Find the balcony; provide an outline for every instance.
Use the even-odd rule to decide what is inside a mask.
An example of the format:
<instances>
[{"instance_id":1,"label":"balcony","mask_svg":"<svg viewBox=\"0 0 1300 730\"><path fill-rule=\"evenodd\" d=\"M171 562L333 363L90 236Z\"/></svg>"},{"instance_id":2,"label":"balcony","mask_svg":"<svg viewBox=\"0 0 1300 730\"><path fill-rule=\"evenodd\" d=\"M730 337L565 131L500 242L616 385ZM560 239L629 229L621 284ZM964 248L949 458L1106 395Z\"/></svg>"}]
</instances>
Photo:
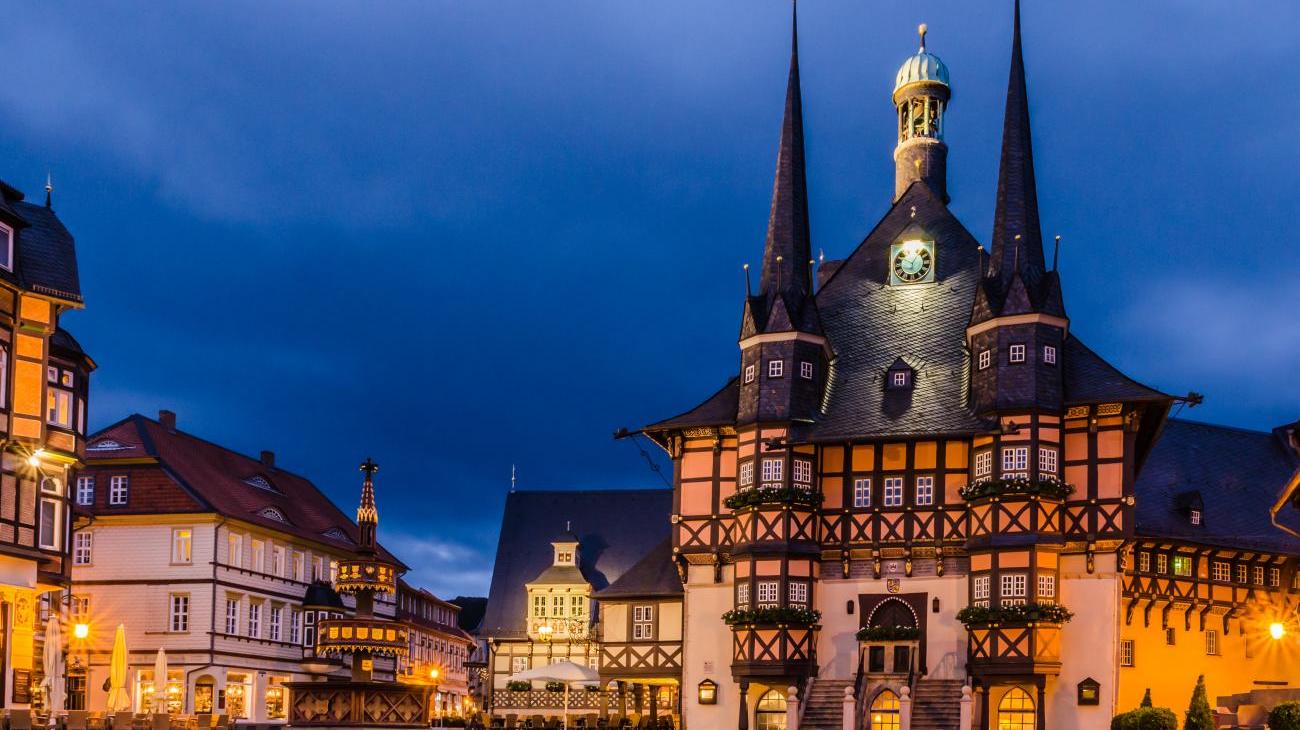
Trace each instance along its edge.
<instances>
[{"instance_id":1,"label":"balcony","mask_svg":"<svg viewBox=\"0 0 1300 730\"><path fill-rule=\"evenodd\" d=\"M860 629L857 634L860 647L859 664L863 672L876 678L903 680L914 670L919 653L921 633L916 627L876 626Z\"/></svg>"},{"instance_id":2,"label":"balcony","mask_svg":"<svg viewBox=\"0 0 1300 730\"><path fill-rule=\"evenodd\" d=\"M727 498L725 505L732 509L734 516L731 539L737 550L741 551L773 547L785 550L803 548L812 553L819 552L819 535L817 514L822 497L821 493L809 488L783 488L761 487L741 491Z\"/></svg>"},{"instance_id":3,"label":"balcony","mask_svg":"<svg viewBox=\"0 0 1300 730\"><path fill-rule=\"evenodd\" d=\"M323 656L336 656L358 652L387 656L405 656L408 650L408 630L404 625L394 623L385 619L329 619L318 622L317 653Z\"/></svg>"},{"instance_id":4,"label":"balcony","mask_svg":"<svg viewBox=\"0 0 1300 730\"><path fill-rule=\"evenodd\" d=\"M1073 491L1073 487L1056 479L1014 479L985 480L971 484L961 490L961 495L968 503L968 548L1007 543L1059 539L1063 519L1062 502Z\"/></svg>"},{"instance_id":5,"label":"balcony","mask_svg":"<svg viewBox=\"0 0 1300 730\"><path fill-rule=\"evenodd\" d=\"M1056 675L1061 672L1060 635L1063 624L1071 619L1072 614L1062 606L1051 604L1028 604L994 608L968 607L957 614L968 630L968 665L971 672L978 676L1019 675Z\"/></svg>"},{"instance_id":6,"label":"balcony","mask_svg":"<svg viewBox=\"0 0 1300 730\"><path fill-rule=\"evenodd\" d=\"M334 586L337 591L343 593L354 593L366 591L381 593L396 594L396 568L391 564L377 560L339 561L337 578Z\"/></svg>"},{"instance_id":7,"label":"balcony","mask_svg":"<svg viewBox=\"0 0 1300 730\"><path fill-rule=\"evenodd\" d=\"M723 618L733 629L733 653L732 672L735 677L763 678L808 676L816 673L816 636L819 629L820 614L817 610L797 608L762 608L728 611Z\"/></svg>"}]
</instances>

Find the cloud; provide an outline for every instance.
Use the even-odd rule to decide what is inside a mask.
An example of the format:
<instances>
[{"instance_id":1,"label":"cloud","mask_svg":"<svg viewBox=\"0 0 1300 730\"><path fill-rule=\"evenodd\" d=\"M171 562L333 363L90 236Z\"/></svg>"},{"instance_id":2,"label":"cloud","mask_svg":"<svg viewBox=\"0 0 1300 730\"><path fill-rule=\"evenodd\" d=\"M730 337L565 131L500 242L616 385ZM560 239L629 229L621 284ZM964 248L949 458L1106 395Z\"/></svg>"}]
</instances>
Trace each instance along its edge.
<instances>
[{"instance_id":1,"label":"cloud","mask_svg":"<svg viewBox=\"0 0 1300 730\"><path fill-rule=\"evenodd\" d=\"M408 533L387 531L380 538L384 546L411 568L405 578L412 585L425 588L441 598L449 598L459 595L486 595L492 571L492 559L481 551L465 544L427 536L412 535Z\"/></svg>"}]
</instances>

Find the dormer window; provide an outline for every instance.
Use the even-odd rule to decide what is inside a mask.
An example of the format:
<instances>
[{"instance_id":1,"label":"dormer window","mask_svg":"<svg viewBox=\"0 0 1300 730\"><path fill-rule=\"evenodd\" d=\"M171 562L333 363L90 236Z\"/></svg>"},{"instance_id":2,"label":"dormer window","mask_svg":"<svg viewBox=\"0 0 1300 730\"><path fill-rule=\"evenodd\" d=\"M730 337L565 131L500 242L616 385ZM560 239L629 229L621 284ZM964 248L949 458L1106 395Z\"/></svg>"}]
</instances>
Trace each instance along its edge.
<instances>
[{"instance_id":1,"label":"dormer window","mask_svg":"<svg viewBox=\"0 0 1300 730\"><path fill-rule=\"evenodd\" d=\"M1200 509L1194 509L1190 509L1189 516L1190 525L1197 526L1201 525L1202 519L1202 513Z\"/></svg>"},{"instance_id":2,"label":"dormer window","mask_svg":"<svg viewBox=\"0 0 1300 730\"><path fill-rule=\"evenodd\" d=\"M778 378L783 377L784 369L784 361L779 359L777 360L770 360L768 363L768 378Z\"/></svg>"},{"instance_id":3,"label":"dormer window","mask_svg":"<svg viewBox=\"0 0 1300 730\"><path fill-rule=\"evenodd\" d=\"M891 385L895 387L906 387L908 380L908 375L906 371L896 371L891 374Z\"/></svg>"},{"instance_id":4,"label":"dormer window","mask_svg":"<svg viewBox=\"0 0 1300 730\"><path fill-rule=\"evenodd\" d=\"M556 554L556 565L570 565L573 561L573 555L572 551L558 551Z\"/></svg>"},{"instance_id":5,"label":"dormer window","mask_svg":"<svg viewBox=\"0 0 1300 730\"><path fill-rule=\"evenodd\" d=\"M11 272L13 269L13 229L4 223L0 223L0 267Z\"/></svg>"},{"instance_id":6,"label":"dormer window","mask_svg":"<svg viewBox=\"0 0 1300 730\"><path fill-rule=\"evenodd\" d=\"M887 372L886 379L886 388L889 390L898 390L907 389L911 387L913 383L913 370L902 358L898 358Z\"/></svg>"}]
</instances>

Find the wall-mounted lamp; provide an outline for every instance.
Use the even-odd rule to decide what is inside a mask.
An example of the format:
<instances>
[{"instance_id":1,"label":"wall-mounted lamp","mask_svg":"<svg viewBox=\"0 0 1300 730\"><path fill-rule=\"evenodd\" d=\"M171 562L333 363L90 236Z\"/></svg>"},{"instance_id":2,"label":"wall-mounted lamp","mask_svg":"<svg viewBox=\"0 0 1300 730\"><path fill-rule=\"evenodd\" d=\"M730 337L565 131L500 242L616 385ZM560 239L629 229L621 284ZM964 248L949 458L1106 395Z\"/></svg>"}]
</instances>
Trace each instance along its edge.
<instances>
[{"instance_id":1,"label":"wall-mounted lamp","mask_svg":"<svg viewBox=\"0 0 1300 730\"><path fill-rule=\"evenodd\" d=\"M699 683L697 690L698 703L702 705L713 705L717 703L717 683L707 679Z\"/></svg>"}]
</instances>

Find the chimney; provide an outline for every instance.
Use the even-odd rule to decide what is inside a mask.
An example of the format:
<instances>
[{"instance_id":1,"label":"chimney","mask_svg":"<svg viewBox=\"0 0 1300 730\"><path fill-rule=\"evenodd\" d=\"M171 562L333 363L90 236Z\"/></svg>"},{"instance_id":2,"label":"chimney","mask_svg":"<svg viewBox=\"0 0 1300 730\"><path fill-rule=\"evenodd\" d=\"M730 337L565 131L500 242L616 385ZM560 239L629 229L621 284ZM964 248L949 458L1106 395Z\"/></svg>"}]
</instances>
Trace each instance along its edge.
<instances>
[{"instance_id":1,"label":"chimney","mask_svg":"<svg viewBox=\"0 0 1300 730\"><path fill-rule=\"evenodd\" d=\"M173 411L167 410L160 410L158 414L158 420L165 429L170 432L176 432L176 415Z\"/></svg>"},{"instance_id":2,"label":"chimney","mask_svg":"<svg viewBox=\"0 0 1300 730\"><path fill-rule=\"evenodd\" d=\"M273 451L267 450L262 450L260 453L260 462L267 467L275 467L275 455Z\"/></svg>"}]
</instances>

